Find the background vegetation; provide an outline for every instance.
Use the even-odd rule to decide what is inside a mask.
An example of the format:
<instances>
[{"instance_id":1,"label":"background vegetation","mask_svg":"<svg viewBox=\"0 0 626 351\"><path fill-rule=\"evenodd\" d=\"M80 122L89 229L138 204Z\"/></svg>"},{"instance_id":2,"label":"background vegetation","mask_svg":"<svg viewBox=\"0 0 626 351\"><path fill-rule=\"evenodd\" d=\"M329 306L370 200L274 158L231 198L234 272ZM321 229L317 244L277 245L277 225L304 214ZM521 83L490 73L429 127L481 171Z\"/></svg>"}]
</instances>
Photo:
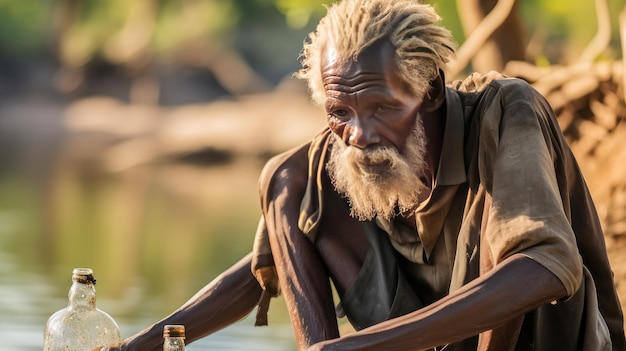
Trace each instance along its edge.
<instances>
[{"instance_id":1,"label":"background vegetation","mask_svg":"<svg viewBox=\"0 0 626 351\"><path fill-rule=\"evenodd\" d=\"M208 100L228 94L238 94L262 91L272 87L298 68L297 56L303 40L325 10L323 6L333 1L327 0L93 0L34 0L30 1L0 0L0 72L2 76L2 96L26 92L34 87L24 82L35 65L47 66L54 71L52 82L36 81L65 99L102 93L129 100L169 105ZM516 15L522 20L523 44L527 46L525 59L540 65L572 63L597 31L594 0L517 1ZM460 44L465 41L465 34L460 18L474 16L466 8L460 13L455 0L431 0ZM602 53L605 60L620 57L617 15L623 6L623 1L609 1L612 35L610 48ZM205 91L188 97L176 96L167 89L168 79L186 79L188 84L200 85ZM494 0L458 2L493 5ZM115 86L102 87L103 79Z\"/></svg>"}]
</instances>

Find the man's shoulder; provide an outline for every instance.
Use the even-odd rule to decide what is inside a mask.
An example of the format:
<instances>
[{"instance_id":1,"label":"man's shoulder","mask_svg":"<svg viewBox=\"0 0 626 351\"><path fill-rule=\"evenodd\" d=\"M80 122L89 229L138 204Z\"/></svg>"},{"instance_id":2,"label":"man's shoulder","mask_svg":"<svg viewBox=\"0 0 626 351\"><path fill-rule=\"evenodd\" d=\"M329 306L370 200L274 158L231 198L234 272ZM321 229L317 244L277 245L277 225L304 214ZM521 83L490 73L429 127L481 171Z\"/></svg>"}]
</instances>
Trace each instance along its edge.
<instances>
[{"instance_id":1,"label":"man's shoulder","mask_svg":"<svg viewBox=\"0 0 626 351\"><path fill-rule=\"evenodd\" d=\"M325 151L328 138L330 133L327 127L310 140L300 145L272 157L266 162L262 170L259 178L259 182L261 189L267 189L274 179L278 177L288 178L293 182L305 182L309 174L309 167L312 165L311 158L320 157Z\"/></svg>"},{"instance_id":2,"label":"man's shoulder","mask_svg":"<svg viewBox=\"0 0 626 351\"><path fill-rule=\"evenodd\" d=\"M311 142L308 142L271 157L264 165L259 178L259 183L261 184L261 188L266 188L271 183L272 179L280 173L289 173L289 176L292 177L299 173L306 177L308 161L307 152L310 146Z\"/></svg>"},{"instance_id":3,"label":"man's shoulder","mask_svg":"<svg viewBox=\"0 0 626 351\"><path fill-rule=\"evenodd\" d=\"M483 93L487 87L493 88L497 91L503 90L510 91L532 91L534 90L529 83L521 79L507 76L497 71L492 71L484 73L472 73L462 80L457 80L448 84L448 86L462 93Z\"/></svg>"},{"instance_id":4,"label":"man's shoulder","mask_svg":"<svg viewBox=\"0 0 626 351\"><path fill-rule=\"evenodd\" d=\"M472 116L477 114L482 115L488 110L504 110L512 106L517 106L524 105L534 109L539 106L543 106L541 110L550 110L549 105L544 97L528 82L520 78L510 77L494 71L482 74L478 73L472 74L462 81L458 81L448 85L450 89L454 89L459 97L464 107L464 110Z\"/></svg>"}]
</instances>

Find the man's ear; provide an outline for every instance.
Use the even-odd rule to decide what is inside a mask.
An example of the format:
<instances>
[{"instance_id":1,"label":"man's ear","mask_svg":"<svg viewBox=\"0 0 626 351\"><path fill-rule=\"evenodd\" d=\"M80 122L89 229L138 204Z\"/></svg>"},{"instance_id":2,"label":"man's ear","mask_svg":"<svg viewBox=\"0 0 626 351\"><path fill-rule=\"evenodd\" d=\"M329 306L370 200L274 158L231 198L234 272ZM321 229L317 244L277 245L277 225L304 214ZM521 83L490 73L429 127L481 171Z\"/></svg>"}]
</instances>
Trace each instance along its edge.
<instances>
[{"instance_id":1,"label":"man's ear","mask_svg":"<svg viewBox=\"0 0 626 351\"><path fill-rule=\"evenodd\" d=\"M443 71L439 69L439 74L436 78L431 81L430 85L430 89L427 94L425 101L423 103L422 108L424 112L432 112L437 110L441 107L445 100L445 75Z\"/></svg>"}]
</instances>

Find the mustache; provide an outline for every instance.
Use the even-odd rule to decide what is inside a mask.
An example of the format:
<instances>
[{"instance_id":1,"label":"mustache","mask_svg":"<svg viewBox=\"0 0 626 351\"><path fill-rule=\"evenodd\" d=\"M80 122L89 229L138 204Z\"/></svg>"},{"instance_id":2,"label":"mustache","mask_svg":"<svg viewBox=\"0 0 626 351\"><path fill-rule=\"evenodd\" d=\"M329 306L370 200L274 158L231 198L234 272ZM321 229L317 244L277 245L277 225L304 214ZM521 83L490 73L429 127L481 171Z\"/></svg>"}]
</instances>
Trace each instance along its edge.
<instances>
[{"instance_id":1,"label":"mustache","mask_svg":"<svg viewBox=\"0 0 626 351\"><path fill-rule=\"evenodd\" d=\"M394 148L378 145L362 148L346 145L338 136L334 135L334 139L332 143L334 152L340 152L344 161L368 163L376 164L383 163L388 163L391 168L404 161L398 151Z\"/></svg>"}]
</instances>

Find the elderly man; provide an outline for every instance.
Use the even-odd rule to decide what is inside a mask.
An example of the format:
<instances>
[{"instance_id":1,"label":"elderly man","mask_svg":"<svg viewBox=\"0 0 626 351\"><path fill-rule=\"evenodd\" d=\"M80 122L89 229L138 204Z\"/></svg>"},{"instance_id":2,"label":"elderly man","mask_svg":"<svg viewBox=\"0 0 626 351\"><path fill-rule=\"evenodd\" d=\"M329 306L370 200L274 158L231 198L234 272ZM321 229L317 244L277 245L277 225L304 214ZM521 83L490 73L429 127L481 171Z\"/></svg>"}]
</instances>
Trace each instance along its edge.
<instances>
[{"instance_id":1,"label":"elderly man","mask_svg":"<svg viewBox=\"0 0 626 351\"><path fill-rule=\"evenodd\" d=\"M288 304L299 350L625 350L623 318L612 279L601 228L586 185L546 100L526 83L494 74L474 75L463 82L445 86L445 64L453 54L453 41L431 6L408 0L346 0L332 6L304 47L302 77L308 81L314 101L325 107L329 127L303 146L274 157L264 168L260 183L263 212L253 252L207 286L176 312L125 342L121 350L158 350L163 324L184 323L191 341L224 327L249 313L259 301L261 325L269 296L281 292ZM340 337L336 317L345 315L357 332ZM334 306L331 281L341 300Z\"/></svg>"}]
</instances>

